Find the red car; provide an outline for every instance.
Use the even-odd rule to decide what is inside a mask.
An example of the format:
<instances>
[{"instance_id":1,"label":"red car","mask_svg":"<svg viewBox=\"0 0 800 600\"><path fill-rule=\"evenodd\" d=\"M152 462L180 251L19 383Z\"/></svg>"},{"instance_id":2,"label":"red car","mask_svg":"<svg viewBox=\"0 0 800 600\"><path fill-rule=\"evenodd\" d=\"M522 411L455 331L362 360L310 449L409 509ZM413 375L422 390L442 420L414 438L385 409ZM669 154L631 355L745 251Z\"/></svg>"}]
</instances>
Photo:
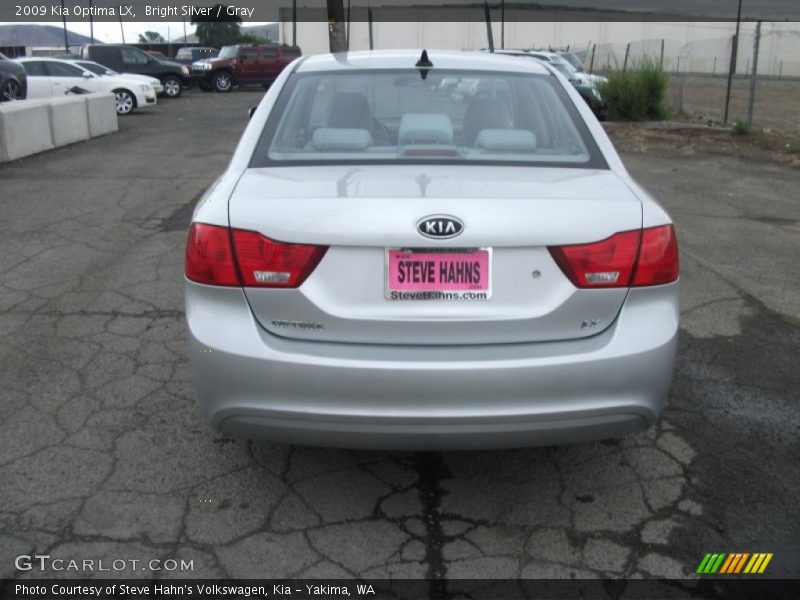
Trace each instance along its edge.
<instances>
[{"instance_id":1,"label":"red car","mask_svg":"<svg viewBox=\"0 0 800 600\"><path fill-rule=\"evenodd\" d=\"M192 78L197 81L200 88L206 91L228 92L238 85L258 84L268 87L286 66L302 54L298 46L278 45L260 45L244 44L223 47L217 57L201 60L192 64Z\"/></svg>"}]
</instances>

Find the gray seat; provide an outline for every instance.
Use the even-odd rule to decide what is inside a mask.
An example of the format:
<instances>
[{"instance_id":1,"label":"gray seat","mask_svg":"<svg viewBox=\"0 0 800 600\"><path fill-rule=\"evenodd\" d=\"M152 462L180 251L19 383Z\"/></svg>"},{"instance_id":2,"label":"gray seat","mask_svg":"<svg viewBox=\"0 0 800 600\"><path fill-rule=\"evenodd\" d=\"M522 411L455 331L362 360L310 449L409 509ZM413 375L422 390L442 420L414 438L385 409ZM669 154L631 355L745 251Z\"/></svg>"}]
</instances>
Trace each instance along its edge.
<instances>
[{"instance_id":1,"label":"gray seat","mask_svg":"<svg viewBox=\"0 0 800 600\"><path fill-rule=\"evenodd\" d=\"M338 151L342 152L353 151L365 151L368 147L372 145L372 137L368 130L362 129L340 128L321 128L314 131L311 144L313 149L319 151Z\"/></svg>"},{"instance_id":2,"label":"gray seat","mask_svg":"<svg viewBox=\"0 0 800 600\"><path fill-rule=\"evenodd\" d=\"M364 94L353 92L343 92L337 94L334 99L327 125L328 128L347 129L363 129L369 131L373 130L373 116L368 101Z\"/></svg>"},{"instance_id":3,"label":"gray seat","mask_svg":"<svg viewBox=\"0 0 800 600\"><path fill-rule=\"evenodd\" d=\"M400 145L424 144L449 145L453 143L453 128L450 119L447 115L441 114L407 113L401 119L398 136Z\"/></svg>"},{"instance_id":4,"label":"gray seat","mask_svg":"<svg viewBox=\"0 0 800 600\"><path fill-rule=\"evenodd\" d=\"M537 147L537 142L536 137L531 131L518 129L484 129L479 134L475 142L475 147L488 152L509 152L532 153L536 151Z\"/></svg>"},{"instance_id":5,"label":"gray seat","mask_svg":"<svg viewBox=\"0 0 800 600\"><path fill-rule=\"evenodd\" d=\"M478 97L471 101L465 112L463 124L463 135L465 145L474 145L480 132L486 129L509 129L513 123L506 103L499 99L488 97Z\"/></svg>"}]
</instances>

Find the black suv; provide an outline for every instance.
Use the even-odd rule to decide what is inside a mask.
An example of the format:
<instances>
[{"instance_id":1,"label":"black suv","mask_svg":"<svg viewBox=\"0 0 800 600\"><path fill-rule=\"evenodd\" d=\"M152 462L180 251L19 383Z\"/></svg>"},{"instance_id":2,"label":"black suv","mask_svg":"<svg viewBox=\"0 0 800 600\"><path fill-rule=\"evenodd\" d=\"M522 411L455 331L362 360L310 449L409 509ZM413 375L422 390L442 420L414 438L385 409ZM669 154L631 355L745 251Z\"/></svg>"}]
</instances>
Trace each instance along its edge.
<instances>
[{"instance_id":1,"label":"black suv","mask_svg":"<svg viewBox=\"0 0 800 600\"><path fill-rule=\"evenodd\" d=\"M180 96L185 86L191 82L189 67L175 62L160 60L135 47L123 45L105 44L103 45L85 45L81 51L81 58L94 61L120 73L131 73L145 75L159 79L164 87L164 95L170 98L176 98Z\"/></svg>"},{"instance_id":2,"label":"black suv","mask_svg":"<svg viewBox=\"0 0 800 600\"><path fill-rule=\"evenodd\" d=\"M26 72L23 66L20 62L8 59L0 52L0 102L11 100L25 99L27 95L27 79Z\"/></svg>"}]
</instances>

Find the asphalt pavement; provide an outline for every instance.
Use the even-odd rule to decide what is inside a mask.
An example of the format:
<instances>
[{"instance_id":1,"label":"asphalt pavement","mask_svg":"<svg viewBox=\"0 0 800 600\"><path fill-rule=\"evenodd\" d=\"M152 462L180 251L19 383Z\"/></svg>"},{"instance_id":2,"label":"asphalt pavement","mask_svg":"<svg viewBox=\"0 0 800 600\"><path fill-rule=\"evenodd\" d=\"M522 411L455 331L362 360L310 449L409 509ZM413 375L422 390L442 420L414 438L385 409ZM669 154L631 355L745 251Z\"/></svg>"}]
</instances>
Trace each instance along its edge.
<instances>
[{"instance_id":1,"label":"asphalt pavement","mask_svg":"<svg viewBox=\"0 0 800 600\"><path fill-rule=\"evenodd\" d=\"M127 560L109 575L148 577L446 577L450 578L575 577L691 577L706 552L773 552L766 577L800 577L799 461L800 333L800 172L768 163L718 156L672 157L621 152L631 172L666 205L675 219L681 247L682 327L671 401L662 421L649 431L623 439L584 445L487 452L401 453L332 450L232 440L210 431L195 408L185 349L182 284L185 232L195 200L225 167L247 119L246 112L264 93L257 90L222 95L193 92L120 120L120 133L0 166L0 578L77 575L81 573L15 569L15 556L39 554L68 559ZM170 559L191 561L192 570L152 570L142 562Z\"/></svg>"}]
</instances>

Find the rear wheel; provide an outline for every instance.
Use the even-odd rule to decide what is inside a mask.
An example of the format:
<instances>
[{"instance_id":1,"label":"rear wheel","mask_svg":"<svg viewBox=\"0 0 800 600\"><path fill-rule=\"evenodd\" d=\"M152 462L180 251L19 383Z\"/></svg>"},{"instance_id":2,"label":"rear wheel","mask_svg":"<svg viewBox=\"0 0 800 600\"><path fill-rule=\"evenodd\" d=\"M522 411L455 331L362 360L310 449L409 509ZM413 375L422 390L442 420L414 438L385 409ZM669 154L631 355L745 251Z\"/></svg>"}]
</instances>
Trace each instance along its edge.
<instances>
[{"instance_id":1,"label":"rear wheel","mask_svg":"<svg viewBox=\"0 0 800 600\"><path fill-rule=\"evenodd\" d=\"M119 90L114 90L116 102L116 111L118 115L126 115L132 113L136 106L136 100L132 93L127 90L121 89Z\"/></svg>"},{"instance_id":2,"label":"rear wheel","mask_svg":"<svg viewBox=\"0 0 800 600\"><path fill-rule=\"evenodd\" d=\"M8 79L3 85L0 91L0 101L18 100L22 98L22 89L19 83L13 79Z\"/></svg>"},{"instance_id":3,"label":"rear wheel","mask_svg":"<svg viewBox=\"0 0 800 600\"><path fill-rule=\"evenodd\" d=\"M164 88L164 94L169 98L176 98L182 95L183 87L182 81L177 76L167 76L162 79L162 81Z\"/></svg>"},{"instance_id":4,"label":"rear wheel","mask_svg":"<svg viewBox=\"0 0 800 600\"><path fill-rule=\"evenodd\" d=\"M212 83L213 89L218 92L225 93L230 92L233 86L233 77L228 71L220 71L213 75Z\"/></svg>"}]
</instances>

